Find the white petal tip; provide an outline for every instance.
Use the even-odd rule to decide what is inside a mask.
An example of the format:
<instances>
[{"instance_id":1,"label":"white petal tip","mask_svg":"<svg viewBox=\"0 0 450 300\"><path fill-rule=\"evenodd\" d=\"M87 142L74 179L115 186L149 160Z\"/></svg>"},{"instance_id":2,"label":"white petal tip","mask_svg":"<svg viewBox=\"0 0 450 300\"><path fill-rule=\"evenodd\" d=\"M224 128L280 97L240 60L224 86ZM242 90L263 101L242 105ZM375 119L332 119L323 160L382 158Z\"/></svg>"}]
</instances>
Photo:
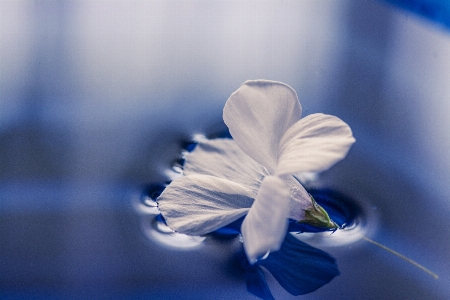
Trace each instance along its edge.
<instances>
[{"instance_id":1,"label":"white petal tip","mask_svg":"<svg viewBox=\"0 0 450 300\"><path fill-rule=\"evenodd\" d=\"M269 251L278 251L286 233L288 221L290 195L289 188L280 178L272 176L267 176L264 179L253 204L241 227L245 252L251 264L267 255Z\"/></svg>"}]
</instances>

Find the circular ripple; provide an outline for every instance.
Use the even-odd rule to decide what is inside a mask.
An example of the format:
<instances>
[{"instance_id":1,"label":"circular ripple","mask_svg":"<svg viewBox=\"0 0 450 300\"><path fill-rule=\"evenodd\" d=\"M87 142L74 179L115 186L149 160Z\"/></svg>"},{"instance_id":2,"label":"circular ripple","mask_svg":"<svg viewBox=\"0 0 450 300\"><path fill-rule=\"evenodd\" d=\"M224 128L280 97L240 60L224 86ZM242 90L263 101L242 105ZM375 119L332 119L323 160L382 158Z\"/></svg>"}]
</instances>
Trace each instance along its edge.
<instances>
[{"instance_id":1,"label":"circular ripple","mask_svg":"<svg viewBox=\"0 0 450 300\"><path fill-rule=\"evenodd\" d=\"M141 227L144 233L149 239L167 247L174 249L191 249L200 247L205 237L197 236L190 236L182 234L175 232L167 226L161 216L157 215L158 216L148 216L148 218L142 218L141 223Z\"/></svg>"},{"instance_id":2,"label":"circular ripple","mask_svg":"<svg viewBox=\"0 0 450 300\"><path fill-rule=\"evenodd\" d=\"M163 218L159 212L156 200L165 188L167 184L150 184L144 189L142 193L136 195L133 200L133 206L140 215L141 221L141 228L146 237L155 242L171 249L191 249L200 247L205 237L197 236L191 236L175 232L167 226Z\"/></svg>"}]
</instances>

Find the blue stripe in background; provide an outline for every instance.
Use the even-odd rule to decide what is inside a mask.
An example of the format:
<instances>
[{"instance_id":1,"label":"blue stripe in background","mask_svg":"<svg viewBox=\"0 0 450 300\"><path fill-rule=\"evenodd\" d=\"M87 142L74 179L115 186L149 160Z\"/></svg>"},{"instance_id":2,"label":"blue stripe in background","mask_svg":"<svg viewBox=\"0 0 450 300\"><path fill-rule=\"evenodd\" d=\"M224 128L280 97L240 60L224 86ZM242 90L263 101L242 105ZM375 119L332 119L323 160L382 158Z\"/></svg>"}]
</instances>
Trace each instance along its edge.
<instances>
[{"instance_id":1,"label":"blue stripe in background","mask_svg":"<svg viewBox=\"0 0 450 300\"><path fill-rule=\"evenodd\" d=\"M450 29L450 0L385 0L385 1L403 9L405 9L424 17L446 27L446 29Z\"/></svg>"}]
</instances>

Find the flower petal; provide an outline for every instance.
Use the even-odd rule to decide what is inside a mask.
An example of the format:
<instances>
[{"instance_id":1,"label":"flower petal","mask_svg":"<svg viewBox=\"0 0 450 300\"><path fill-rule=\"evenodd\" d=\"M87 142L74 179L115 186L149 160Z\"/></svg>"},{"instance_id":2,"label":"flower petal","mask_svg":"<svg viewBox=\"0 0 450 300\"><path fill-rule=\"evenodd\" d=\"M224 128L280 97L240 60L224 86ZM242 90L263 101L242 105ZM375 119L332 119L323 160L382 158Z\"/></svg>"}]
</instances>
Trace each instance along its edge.
<instances>
[{"instance_id":1,"label":"flower petal","mask_svg":"<svg viewBox=\"0 0 450 300\"><path fill-rule=\"evenodd\" d=\"M284 133L296 122L300 119L302 110L295 91L286 84L278 82L263 80L258 80L254 81L247 81L235 92L230 96L225 105L223 113L223 117L224 121L228 127L233 138L242 150L253 159L267 168L272 173L276 166L279 142Z\"/></svg>"},{"instance_id":2,"label":"flower petal","mask_svg":"<svg viewBox=\"0 0 450 300\"><path fill-rule=\"evenodd\" d=\"M230 139L214 139L200 142L193 151L187 154L184 166L184 175L188 175L198 174L209 175L224 178L236 182L252 190L255 198L264 176L269 175L263 166L253 160L241 150L234 140ZM289 217L290 218L298 221L303 219L305 215L304 211L312 206L312 202L308 193L300 183L290 175L282 178L291 191Z\"/></svg>"},{"instance_id":3,"label":"flower petal","mask_svg":"<svg viewBox=\"0 0 450 300\"><path fill-rule=\"evenodd\" d=\"M251 189L256 197L257 192L261 184L263 177L268 174L264 167L252 159L242 151L234 140L230 139L216 139L212 140L206 140L199 143L194 150L186 155L186 160L184 166L184 175L201 174L214 176L231 180Z\"/></svg>"},{"instance_id":4,"label":"flower petal","mask_svg":"<svg viewBox=\"0 0 450 300\"><path fill-rule=\"evenodd\" d=\"M293 220L300 221L304 219L305 215L305 210L309 209L313 206L309 193L305 189L293 176L289 175L290 176L283 176L282 178L285 184L289 187L290 191L290 199L289 212L288 217Z\"/></svg>"},{"instance_id":5,"label":"flower petal","mask_svg":"<svg viewBox=\"0 0 450 300\"><path fill-rule=\"evenodd\" d=\"M173 181L163 192L157 200L159 209L170 228L178 232L190 235L200 235L212 232L238 219L246 214L253 203L252 191L232 181L211 176L203 175L191 175L181 177Z\"/></svg>"},{"instance_id":6,"label":"flower petal","mask_svg":"<svg viewBox=\"0 0 450 300\"><path fill-rule=\"evenodd\" d=\"M288 174L293 174L303 172L320 172L327 169L345 157L351 146L355 141L350 128L345 122L334 116L322 114L313 114L303 118L286 131L280 142L278 158L278 163L275 174L279 175Z\"/></svg>"},{"instance_id":7,"label":"flower petal","mask_svg":"<svg viewBox=\"0 0 450 300\"><path fill-rule=\"evenodd\" d=\"M243 223L241 229L244 242L244 248L250 263L255 263L257 259L263 256L268 252L278 250L286 234L290 201L290 196L289 187L280 178L272 176L265 177L259 190L257 197Z\"/></svg>"}]
</instances>

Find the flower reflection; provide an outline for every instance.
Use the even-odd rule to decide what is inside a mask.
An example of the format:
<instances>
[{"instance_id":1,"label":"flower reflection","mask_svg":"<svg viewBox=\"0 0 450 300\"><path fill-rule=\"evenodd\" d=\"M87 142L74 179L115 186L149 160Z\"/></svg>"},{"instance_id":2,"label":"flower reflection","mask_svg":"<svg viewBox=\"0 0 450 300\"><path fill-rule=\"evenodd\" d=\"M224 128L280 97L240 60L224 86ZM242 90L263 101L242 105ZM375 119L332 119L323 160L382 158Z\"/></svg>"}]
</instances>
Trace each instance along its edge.
<instances>
[{"instance_id":1,"label":"flower reflection","mask_svg":"<svg viewBox=\"0 0 450 300\"><path fill-rule=\"evenodd\" d=\"M296 296L312 292L331 281L336 276L340 274L334 258L325 252L300 241L288 234L285 238L281 246L279 251L271 253L266 259L258 261L255 265L249 264L246 260L241 258L245 271L247 288L250 292L263 299L274 299L266 283L264 275L260 267L263 267L268 270L283 288L291 294Z\"/></svg>"}]
</instances>

